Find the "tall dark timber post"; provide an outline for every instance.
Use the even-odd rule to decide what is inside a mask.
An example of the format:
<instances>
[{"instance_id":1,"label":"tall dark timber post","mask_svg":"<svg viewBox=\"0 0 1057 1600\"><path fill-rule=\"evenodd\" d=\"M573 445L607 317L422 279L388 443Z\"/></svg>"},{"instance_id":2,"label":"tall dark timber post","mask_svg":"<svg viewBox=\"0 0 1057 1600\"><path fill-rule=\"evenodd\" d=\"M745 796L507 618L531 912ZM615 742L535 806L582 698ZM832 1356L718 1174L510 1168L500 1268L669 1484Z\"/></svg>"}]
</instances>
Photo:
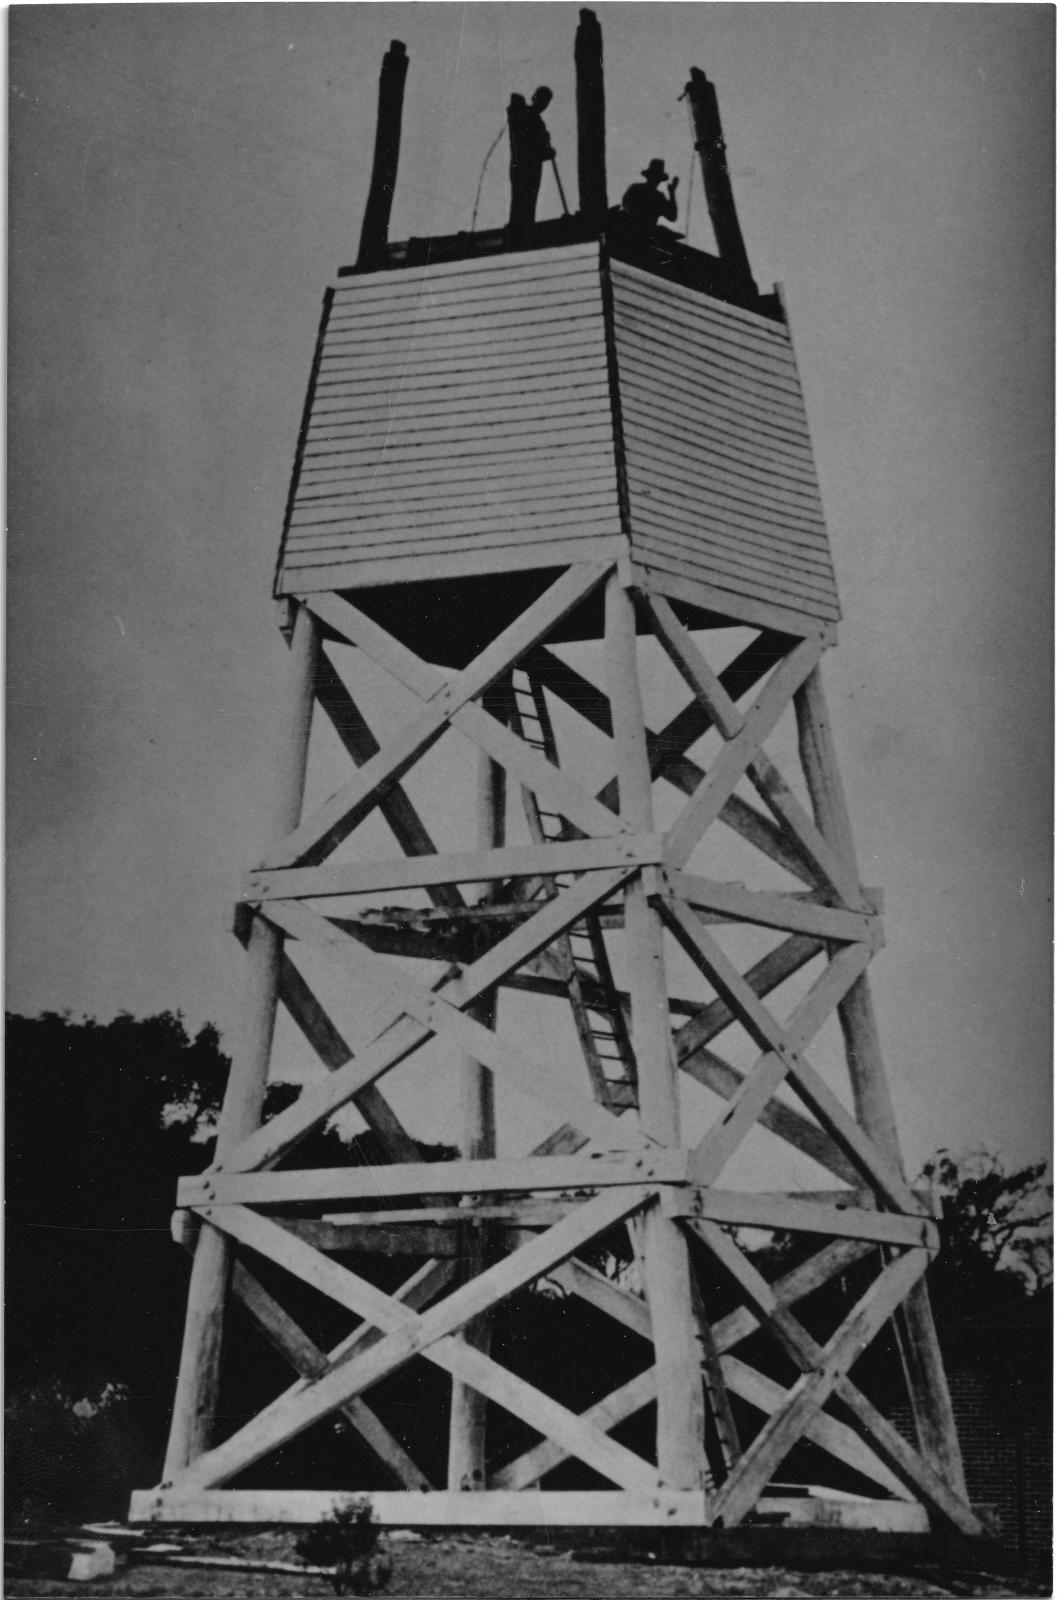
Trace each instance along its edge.
<instances>
[{"instance_id":1,"label":"tall dark timber post","mask_svg":"<svg viewBox=\"0 0 1057 1600\"><path fill-rule=\"evenodd\" d=\"M132 1501L138 1521L311 1522L373 1472L375 1512L390 1524L794 1528L980 1532L968 1503L924 1277L938 1229L904 1174L866 971L882 945L880 892L861 885L820 675L840 613L801 390L782 299L756 290L737 219L713 86L694 68L689 89L718 254L607 211L601 30L586 10L576 39L580 213L537 221L515 250L505 229L403 242L387 240L407 54L394 42L383 68L375 162L358 260L327 289L274 585L290 638L289 688L270 842L243 882L236 928L246 948L246 1006L213 1167L179 1184L180 1239L197 1241L165 1481ZM543 1279L638 1344L637 1370L608 1376L600 1343L594 1391L570 1406L496 1341L496 1308ZM235 1300L291 1367L290 1386L232 1432L219 1389L226 1309ZM316 1424L342 1418L350 1480L304 1490L267 1477L277 1452ZM384 1383L419 1360L444 1374L447 1449L424 1459L420 1432L388 1412ZM386 1156L372 1166L298 1167L299 1143L351 1103ZM261 1122L281 1005L320 1060L294 1104ZM887 1329L917 1426L913 1445L878 1410L864 1353ZM282 1301L285 1282L312 1286L345 1320L336 1346L320 1349ZM305 790L316 706L350 765L336 792ZM429 1048L422 1127L404 1127L387 1090ZM529 1150L503 1119L508 1090L535 1105L545 1132ZM460 1145L456 1160L423 1159L442 1101ZM617 1230L631 1242L617 1277L592 1266L591 1248ZM792 1256L749 1251L739 1228L793 1236ZM465 827L449 794L470 750L475 774ZM403 712L372 727L366 706L384 678ZM378 1254L409 1258L401 1288L379 1287ZM790 1150L817 1182L785 1192ZM815 1040L834 1018L822 1072ZM321 996L359 997L333 1016Z\"/></svg>"}]
</instances>

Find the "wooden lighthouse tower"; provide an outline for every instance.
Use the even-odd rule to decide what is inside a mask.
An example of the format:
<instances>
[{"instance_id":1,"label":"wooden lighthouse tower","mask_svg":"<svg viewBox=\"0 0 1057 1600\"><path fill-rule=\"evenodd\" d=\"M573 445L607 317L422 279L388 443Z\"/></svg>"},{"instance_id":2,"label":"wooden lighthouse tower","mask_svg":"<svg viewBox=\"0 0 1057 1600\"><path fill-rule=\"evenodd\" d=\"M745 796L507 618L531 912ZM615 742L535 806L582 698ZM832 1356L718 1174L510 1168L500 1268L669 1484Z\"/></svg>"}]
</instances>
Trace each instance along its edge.
<instances>
[{"instance_id":1,"label":"wooden lighthouse tower","mask_svg":"<svg viewBox=\"0 0 1057 1600\"><path fill-rule=\"evenodd\" d=\"M695 68L687 85L718 252L708 255L607 205L599 26L585 10L577 40L579 211L532 227L390 244L387 235L407 56L394 43L382 72L378 146L359 258L326 293L275 582L290 647L283 770L277 775L271 839L246 876L236 926L246 948L245 1011L212 1168L180 1185L177 1233L195 1252L165 1479L133 1499L138 1521L315 1521L349 1490L260 1487L266 1462L320 1420L340 1416L377 1469L376 1514L391 1523L728 1527L759 1522L919 1531L940 1523L975 1534L924 1280L937 1227L903 1172L866 972L882 943L879 892L861 885L822 689L821 658L836 642L838 602L797 369L780 296L757 292L736 219L712 85ZM634 1372L571 1405L494 1353L493 1313L543 1280L615 1324L639 1352ZM219 1390L226 1318L238 1305L290 1364L290 1385L232 1432ZM446 1475L430 1474L372 1391L421 1360L445 1374ZM373 1132L385 1164L299 1168L300 1142L350 1103ZM315 1050L320 1072L280 1114L260 1120L280 1006ZM899 1431L871 1398L861 1359L879 1339L902 1372L914 1435ZM345 1315L344 1337L322 1349L283 1303L285 1281L322 1294ZM418 1146L441 1099L462 1109L459 1159L427 1161ZM349 769L336 793L305 792L314 737L343 749ZM476 768L473 824L455 839L452 792L471 752ZM386 1089L418 1071L422 1123L404 1126ZM380 1252L408 1262L396 1292L371 1275ZM496 1448L501 1413L531 1435L514 1454ZM520 1144L513 1105L532 1106L545 1134ZM627 1239L621 1270L600 1271L599 1240ZM790 1153L814 1182L776 1188ZM369 710L381 682L393 686L384 722ZM554 1488L573 1462L583 1486Z\"/></svg>"}]
</instances>

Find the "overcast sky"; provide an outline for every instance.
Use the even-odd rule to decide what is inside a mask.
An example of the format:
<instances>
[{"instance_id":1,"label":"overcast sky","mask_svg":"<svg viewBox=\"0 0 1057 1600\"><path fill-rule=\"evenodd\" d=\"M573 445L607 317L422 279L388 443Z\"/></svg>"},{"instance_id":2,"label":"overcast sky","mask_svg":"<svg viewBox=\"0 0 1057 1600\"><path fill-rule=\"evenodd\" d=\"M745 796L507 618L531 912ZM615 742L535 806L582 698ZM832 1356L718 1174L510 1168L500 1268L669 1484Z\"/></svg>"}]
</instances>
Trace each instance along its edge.
<instances>
[{"instance_id":1,"label":"overcast sky","mask_svg":"<svg viewBox=\"0 0 1057 1600\"><path fill-rule=\"evenodd\" d=\"M324 285L355 250L370 164L378 66L390 37L405 40L411 61L392 237L468 228L482 162L514 90L555 89L549 121L567 191L575 189L572 50L577 6L568 4L14 6L10 11L10 295L8 1009L97 1014L182 1009L192 1027L211 1017L228 1032L237 1012L239 953L226 927L239 876L258 846L274 746L270 715L286 654L272 620L271 576ZM695 63L717 82L742 226L758 281L786 285L845 619L826 671L865 878L886 888L888 947L871 971L910 1166L939 1146L990 1144L1012 1160L1048 1149L1050 936L1052 8L1048 6L623 4L598 7L605 36L611 195L657 154L682 178L683 223L693 162L682 86ZM505 158L499 149L484 176L479 224L505 220ZM712 248L698 179L688 237ZM541 214L557 209L545 178Z\"/></svg>"}]
</instances>

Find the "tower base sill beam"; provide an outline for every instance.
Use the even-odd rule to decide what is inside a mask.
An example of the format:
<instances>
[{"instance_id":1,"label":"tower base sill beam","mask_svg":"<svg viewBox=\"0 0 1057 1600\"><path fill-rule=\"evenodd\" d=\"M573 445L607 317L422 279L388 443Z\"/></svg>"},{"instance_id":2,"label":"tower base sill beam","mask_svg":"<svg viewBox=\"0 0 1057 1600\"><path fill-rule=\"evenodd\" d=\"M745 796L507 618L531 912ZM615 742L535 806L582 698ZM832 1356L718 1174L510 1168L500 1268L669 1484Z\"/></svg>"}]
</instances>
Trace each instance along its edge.
<instances>
[{"instance_id":1,"label":"tower base sill beam","mask_svg":"<svg viewBox=\"0 0 1057 1600\"><path fill-rule=\"evenodd\" d=\"M132 1498L129 1519L133 1524L272 1524L311 1525L329 1516L341 1503L369 1501L379 1522L386 1526L428 1527L707 1527L705 1496L701 1491L675 1491L664 1494L638 1494L621 1491L368 1492L361 1494L320 1490L198 1490L181 1492L162 1490L137 1491ZM919 1534L930 1531L925 1508L910 1502L778 1496L762 1499L754 1519L769 1526L857 1529Z\"/></svg>"}]
</instances>

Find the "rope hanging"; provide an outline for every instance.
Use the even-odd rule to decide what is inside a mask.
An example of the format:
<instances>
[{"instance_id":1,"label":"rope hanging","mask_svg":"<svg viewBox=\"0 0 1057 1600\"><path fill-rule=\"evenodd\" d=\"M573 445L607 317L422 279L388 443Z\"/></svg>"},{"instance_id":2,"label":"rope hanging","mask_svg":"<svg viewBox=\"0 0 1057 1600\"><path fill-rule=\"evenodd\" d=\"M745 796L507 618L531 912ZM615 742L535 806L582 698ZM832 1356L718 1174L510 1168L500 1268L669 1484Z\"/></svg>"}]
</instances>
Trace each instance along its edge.
<instances>
[{"instance_id":1,"label":"rope hanging","mask_svg":"<svg viewBox=\"0 0 1057 1600\"><path fill-rule=\"evenodd\" d=\"M486 170L488 163L507 130L504 124L490 146L483 161L477 186L471 220L470 233L475 232L478 209Z\"/></svg>"},{"instance_id":2,"label":"rope hanging","mask_svg":"<svg viewBox=\"0 0 1057 1600\"><path fill-rule=\"evenodd\" d=\"M488 163L507 131L505 124L491 143L483 161L477 185L471 219L470 232L476 232L476 223L484 179ZM563 210L566 217L570 214L563 185L558 170L556 158L552 157L548 163L552 168Z\"/></svg>"}]
</instances>

